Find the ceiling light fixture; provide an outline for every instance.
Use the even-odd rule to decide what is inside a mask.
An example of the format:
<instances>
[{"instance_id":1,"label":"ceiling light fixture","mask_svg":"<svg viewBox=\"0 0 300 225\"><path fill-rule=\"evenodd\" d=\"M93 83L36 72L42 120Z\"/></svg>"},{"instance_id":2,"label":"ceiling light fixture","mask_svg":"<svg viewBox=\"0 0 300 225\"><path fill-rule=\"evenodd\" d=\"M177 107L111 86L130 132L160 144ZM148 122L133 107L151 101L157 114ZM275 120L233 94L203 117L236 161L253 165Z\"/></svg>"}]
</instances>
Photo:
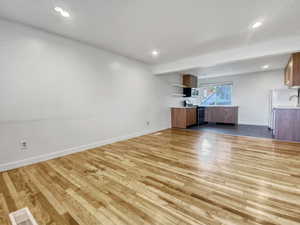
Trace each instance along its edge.
<instances>
[{"instance_id":1,"label":"ceiling light fixture","mask_svg":"<svg viewBox=\"0 0 300 225\"><path fill-rule=\"evenodd\" d=\"M70 15L67 11L62 11L61 14L62 16L67 18L71 16Z\"/></svg>"},{"instance_id":2,"label":"ceiling light fixture","mask_svg":"<svg viewBox=\"0 0 300 225\"><path fill-rule=\"evenodd\" d=\"M267 69L271 66L267 65L265 65L261 67L263 68L261 69Z\"/></svg>"},{"instance_id":3,"label":"ceiling light fixture","mask_svg":"<svg viewBox=\"0 0 300 225\"><path fill-rule=\"evenodd\" d=\"M153 50L151 54L152 54L153 57L155 57L159 56L159 51L157 50Z\"/></svg>"},{"instance_id":4,"label":"ceiling light fixture","mask_svg":"<svg viewBox=\"0 0 300 225\"><path fill-rule=\"evenodd\" d=\"M59 7L56 7L54 8L55 10L56 11L61 13L63 10L63 9Z\"/></svg>"},{"instance_id":5,"label":"ceiling light fixture","mask_svg":"<svg viewBox=\"0 0 300 225\"><path fill-rule=\"evenodd\" d=\"M55 7L54 9L55 11L60 13L63 17L67 18L71 16L70 15L69 12L68 12L64 10L60 7Z\"/></svg>"},{"instance_id":6,"label":"ceiling light fixture","mask_svg":"<svg viewBox=\"0 0 300 225\"><path fill-rule=\"evenodd\" d=\"M262 26L263 23L261 22L257 22L253 24L252 27L254 29L258 28L258 27Z\"/></svg>"}]
</instances>

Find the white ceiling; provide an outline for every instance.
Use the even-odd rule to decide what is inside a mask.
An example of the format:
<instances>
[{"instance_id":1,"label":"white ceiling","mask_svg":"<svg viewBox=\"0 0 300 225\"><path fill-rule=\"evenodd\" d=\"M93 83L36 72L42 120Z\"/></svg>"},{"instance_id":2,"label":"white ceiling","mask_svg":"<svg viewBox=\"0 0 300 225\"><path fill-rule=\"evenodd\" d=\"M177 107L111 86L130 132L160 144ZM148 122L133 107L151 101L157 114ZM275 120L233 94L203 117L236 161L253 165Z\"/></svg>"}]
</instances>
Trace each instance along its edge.
<instances>
[{"instance_id":1,"label":"white ceiling","mask_svg":"<svg viewBox=\"0 0 300 225\"><path fill-rule=\"evenodd\" d=\"M251 44L300 34L300 25L299 20L300 0L229 0L223 1L215 0L83 0L0 0L0 17L23 23L68 37L86 42L117 53L151 64L158 64L170 62L187 57L220 51L232 48L247 46ZM72 17L68 19L62 17L54 11L54 6L59 6L68 11ZM254 31L248 27L258 20L264 22L263 26ZM153 59L150 54L152 49L159 49L161 53L160 57Z\"/></svg>"},{"instance_id":2,"label":"white ceiling","mask_svg":"<svg viewBox=\"0 0 300 225\"><path fill-rule=\"evenodd\" d=\"M211 77L227 76L241 74L247 74L257 72L284 69L288 62L290 54L283 54L279 55L269 56L243 60L222 64L217 65L209 67L195 69L181 72L186 73L191 73L197 75L201 79ZM266 69L262 67L266 65L270 67Z\"/></svg>"}]
</instances>

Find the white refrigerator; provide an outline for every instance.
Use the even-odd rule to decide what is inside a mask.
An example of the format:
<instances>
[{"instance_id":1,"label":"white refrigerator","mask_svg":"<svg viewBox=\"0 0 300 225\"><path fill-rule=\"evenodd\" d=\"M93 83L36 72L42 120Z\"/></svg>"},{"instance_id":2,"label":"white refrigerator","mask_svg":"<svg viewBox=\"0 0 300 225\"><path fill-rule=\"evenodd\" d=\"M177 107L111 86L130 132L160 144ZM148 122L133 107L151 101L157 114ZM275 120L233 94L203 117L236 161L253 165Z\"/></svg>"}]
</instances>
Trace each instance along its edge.
<instances>
[{"instance_id":1,"label":"white refrigerator","mask_svg":"<svg viewBox=\"0 0 300 225\"><path fill-rule=\"evenodd\" d=\"M295 107L297 104L297 98L293 98L290 102L290 97L298 94L298 90L296 89L291 89L285 88L287 89L274 89L270 91L269 100L269 128L272 129L273 129L274 125L274 120L275 120L273 112L273 108L276 107Z\"/></svg>"}]
</instances>

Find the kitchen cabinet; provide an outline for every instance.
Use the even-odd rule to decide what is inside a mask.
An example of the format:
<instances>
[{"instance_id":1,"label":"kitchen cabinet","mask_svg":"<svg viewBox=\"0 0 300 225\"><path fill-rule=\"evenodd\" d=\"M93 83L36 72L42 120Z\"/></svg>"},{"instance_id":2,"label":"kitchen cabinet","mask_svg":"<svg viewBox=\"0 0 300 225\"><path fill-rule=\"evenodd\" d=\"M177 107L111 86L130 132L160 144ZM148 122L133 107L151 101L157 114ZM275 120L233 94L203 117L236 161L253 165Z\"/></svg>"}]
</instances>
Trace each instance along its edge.
<instances>
[{"instance_id":1,"label":"kitchen cabinet","mask_svg":"<svg viewBox=\"0 0 300 225\"><path fill-rule=\"evenodd\" d=\"M274 120L275 122L274 123L275 125L273 129L273 133L276 139L282 140L295 141L300 141L300 109L298 108L275 108L273 111Z\"/></svg>"},{"instance_id":2,"label":"kitchen cabinet","mask_svg":"<svg viewBox=\"0 0 300 225\"><path fill-rule=\"evenodd\" d=\"M184 74L182 78L183 83L183 87L184 86L188 88L197 88L198 79L197 76L186 74Z\"/></svg>"},{"instance_id":3,"label":"kitchen cabinet","mask_svg":"<svg viewBox=\"0 0 300 225\"><path fill-rule=\"evenodd\" d=\"M238 107L230 107L218 106L214 106L212 107L206 107L205 110L205 122L218 123L238 124Z\"/></svg>"},{"instance_id":4,"label":"kitchen cabinet","mask_svg":"<svg viewBox=\"0 0 300 225\"><path fill-rule=\"evenodd\" d=\"M192 107L191 108L187 107L184 107L180 108L172 108L171 111L171 115L172 127L175 128L186 128L190 126L195 125L197 122L197 109Z\"/></svg>"},{"instance_id":5,"label":"kitchen cabinet","mask_svg":"<svg viewBox=\"0 0 300 225\"><path fill-rule=\"evenodd\" d=\"M290 58L290 59L285 69L284 80L286 85L290 87L300 87L300 53L294 53Z\"/></svg>"}]
</instances>

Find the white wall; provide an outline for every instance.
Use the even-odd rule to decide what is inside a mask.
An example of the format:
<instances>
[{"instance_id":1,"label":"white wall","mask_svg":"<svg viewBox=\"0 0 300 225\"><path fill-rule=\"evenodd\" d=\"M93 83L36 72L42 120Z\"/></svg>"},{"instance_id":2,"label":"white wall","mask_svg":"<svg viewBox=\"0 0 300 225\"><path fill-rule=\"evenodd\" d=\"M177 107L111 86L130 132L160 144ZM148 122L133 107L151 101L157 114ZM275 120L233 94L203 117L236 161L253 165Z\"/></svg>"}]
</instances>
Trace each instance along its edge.
<instances>
[{"instance_id":1,"label":"white wall","mask_svg":"<svg viewBox=\"0 0 300 225\"><path fill-rule=\"evenodd\" d=\"M239 106L239 124L262 125L268 125L269 113L269 99L268 99L270 90L280 88L286 88L284 85L284 74L282 70L277 70L275 71L261 72L255 73L238 75L230 76L226 76L213 78L201 79L198 82L202 84L208 83L229 82L233 82L233 97L232 95L233 104Z\"/></svg>"},{"instance_id":2,"label":"white wall","mask_svg":"<svg viewBox=\"0 0 300 225\"><path fill-rule=\"evenodd\" d=\"M167 104L168 98L168 84L162 77L152 75L144 64L84 44L20 25L0 20L0 169L6 169L36 161L45 159L111 142L144 133L170 127L170 112ZM28 150L20 151L20 140L26 140L28 144ZM150 126L147 126L146 121L150 121Z\"/></svg>"},{"instance_id":3,"label":"white wall","mask_svg":"<svg viewBox=\"0 0 300 225\"><path fill-rule=\"evenodd\" d=\"M183 90L181 87L175 86L173 85L176 84L182 84L182 75L180 75L176 73L169 73L171 74L157 75L157 76L161 77L161 79L169 86L166 88L167 94L167 105L169 108L174 107L182 107L183 105L183 101L187 98L179 97L178 95L176 96L175 94L182 94Z\"/></svg>"}]
</instances>

